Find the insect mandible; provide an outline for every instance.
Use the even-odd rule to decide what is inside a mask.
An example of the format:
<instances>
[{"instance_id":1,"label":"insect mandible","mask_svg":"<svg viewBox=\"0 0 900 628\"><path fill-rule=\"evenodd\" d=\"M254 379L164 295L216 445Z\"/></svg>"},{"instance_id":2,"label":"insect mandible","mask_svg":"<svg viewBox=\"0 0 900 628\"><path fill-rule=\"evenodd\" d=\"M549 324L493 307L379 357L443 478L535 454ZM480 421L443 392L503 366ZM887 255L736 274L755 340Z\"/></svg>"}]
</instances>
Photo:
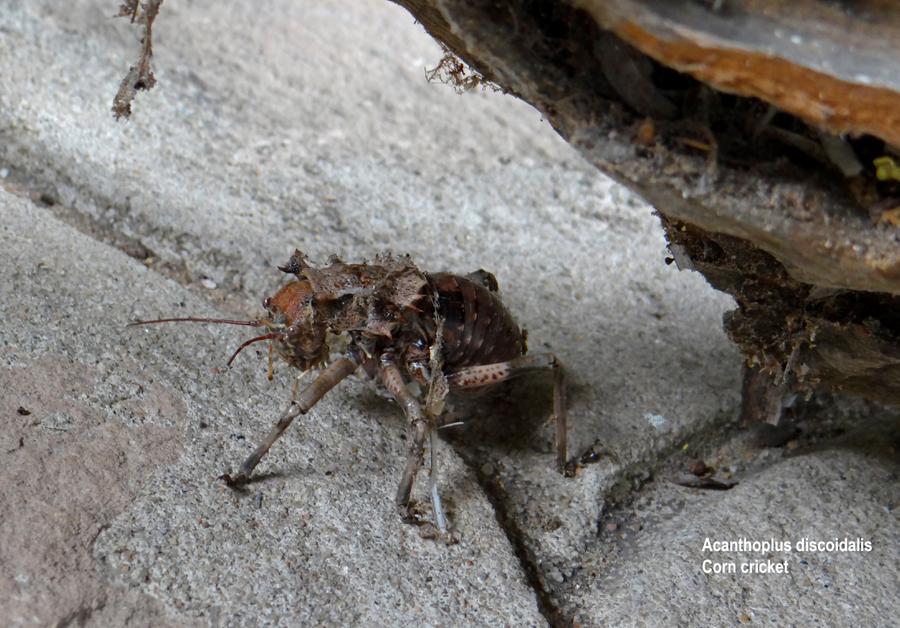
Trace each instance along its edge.
<instances>
[{"instance_id":1,"label":"insect mandible","mask_svg":"<svg viewBox=\"0 0 900 628\"><path fill-rule=\"evenodd\" d=\"M422 273L407 257L379 256L371 263L348 264L333 256L327 265L315 267L301 251L295 251L288 263L278 269L293 277L275 295L264 299L265 317L248 321L191 317L136 321L130 325L170 322L195 322L243 325L262 328L266 332L241 344L228 361L229 366L243 348L258 341L270 341L270 377L272 351L301 372L318 371L318 376L298 393L295 385L291 402L268 434L234 474L220 476L229 486L239 487L248 482L257 464L298 415L306 414L319 400L346 377L355 374L371 380L403 409L407 420L407 459L394 502L403 521L413 523L425 522L410 497L415 479L423 464L426 440L435 433L447 394L478 390L536 368L552 371L557 464L562 472L566 461L567 410L564 370L552 353L526 354L526 337L500 299L496 279L483 269L465 276L441 272ZM446 523L434 481L431 488L435 525L446 533ZM332 350L338 337L344 337L342 353L334 357Z\"/></svg>"}]
</instances>

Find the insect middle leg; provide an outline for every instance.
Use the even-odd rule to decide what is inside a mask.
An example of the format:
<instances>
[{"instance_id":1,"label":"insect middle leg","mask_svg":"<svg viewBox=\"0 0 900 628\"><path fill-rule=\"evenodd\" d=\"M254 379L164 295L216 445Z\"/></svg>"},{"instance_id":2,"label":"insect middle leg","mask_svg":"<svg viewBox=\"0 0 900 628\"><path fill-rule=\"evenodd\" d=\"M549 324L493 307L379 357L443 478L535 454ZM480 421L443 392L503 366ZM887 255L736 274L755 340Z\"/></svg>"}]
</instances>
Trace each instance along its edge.
<instances>
[{"instance_id":1,"label":"insect middle leg","mask_svg":"<svg viewBox=\"0 0 900 628\"><path fill-rule=\"evenodd\" d=\"M527 370L540 369L551 369L553 374L553 410L556 427L557 465L563 473L567 458L567 411L565 378L564 369L556 357L551 352L517 357L504 362L466 367L447 376L447 381L451 389L471 389L505 381Z\"/></svg>"},{"instance_id":2,"label":"insect middle leg","mask_svg":"<svg viewBox=\"0 0 900 628\"><path fill-rule=\"evenodd\" d=\"M404 410L408 423L407 460L394 502L402 519L408 522L417 522L411 509L411 494L416 475L423 464L425 443L430 431L430 427L420 404L407 388L403 377L398 367L389 360L384 360L381 370L382 383Z\"/></svg>"},{"instance_id":3,"label":"insect middle leg","mask_svg":"<svg viewBox=\"0 0 900 628\"><path fill-rule=\"evenodd\" d=\"M347 358L341 358L330 365L296 397L286 411L279 418L266 437L249 457L244 462L235 476L224 474L221 478L228 486L236 487L245 484L261 459L298 415L305 414L328 392L344 379L355 372L357 363Z\"/></svg>"}]
</instances>

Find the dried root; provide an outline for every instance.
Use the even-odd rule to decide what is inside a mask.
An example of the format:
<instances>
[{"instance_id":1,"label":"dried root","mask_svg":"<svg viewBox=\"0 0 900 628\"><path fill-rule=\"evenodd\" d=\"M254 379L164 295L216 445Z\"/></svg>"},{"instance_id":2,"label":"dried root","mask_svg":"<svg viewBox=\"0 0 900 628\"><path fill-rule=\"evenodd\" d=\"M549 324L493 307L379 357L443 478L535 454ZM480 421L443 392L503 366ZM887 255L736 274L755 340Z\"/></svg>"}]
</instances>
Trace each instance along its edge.
<instances>
[{"instance_id":1,"label":"dried root","mask_svg":"<svg viewBox=\"0 0 900 628\"><path fill-rule=\"evenodd\" d=\"M116 119L129 118L132 110L131 104L139 90L149 90L155 85L156 80L151 67L152 49L152 25L158 14L163 0L152 0L142 3L137 0L127 0L120 7L117 17L129 17L132 23L136 22L143 25L144 33L141 42L141 48L137 64L130 67L117 92L113 102L112 110Z\"/></svg>"},{"instance_id":2,"label":"dried root","mask_svg":"<svg viewBox=\"0 0 900 628\"><path fill-rule=\"evenodd\" d=\"M438 82L452 86L457 93L461 94L479 88L489 88L495 91L499 91L500 87L488 80L479 72L470 67L448 48L442 44L443 55L437 66L425 72L426 78L429 82Z\"/></svg>"}]
</instances>

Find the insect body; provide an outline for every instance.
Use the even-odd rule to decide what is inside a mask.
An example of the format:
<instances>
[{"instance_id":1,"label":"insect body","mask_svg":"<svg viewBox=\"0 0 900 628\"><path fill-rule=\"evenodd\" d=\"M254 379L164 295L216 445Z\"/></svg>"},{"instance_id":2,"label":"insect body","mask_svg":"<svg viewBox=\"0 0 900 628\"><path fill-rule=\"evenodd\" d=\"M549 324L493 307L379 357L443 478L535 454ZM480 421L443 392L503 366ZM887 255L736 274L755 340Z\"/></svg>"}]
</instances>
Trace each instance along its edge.
<instances>
[{"instance_id":1,"label":"insect body","mask_svg":"<svg viewBox=\"0 0 900 628\"><path fill-rule=\"evenodd\" d=\"M285 362L302 371L319 370L317 378L298 393L262 442L235 474L221 476L231 487L247 483L255 467L296 416L307 413L329 390L354 373L371 379L402 407L408 422L407 461L396 496L396 505L404 521L418 522L410 498L415 477L423 463L426 439L438 425L446 394L481 388L508 379L528 369L550 369L554 376L554 412L557 428L557 461L562 471L566 458L566 415L564 376L560 364L552 354L526 355L525 336L499 298L496 281L491 274L480 270L467 276L421 272L408 258L380 257L370 264L347 264L334 257L327 266L315 267L298 250L280 270L294 277L273 296L264 300L267 316L253 321L189 318L142 321L133 324L178 321L229 323L263 328L267 332L240 345L229 362L248 344L269 339L272 348ZM331 347L338 336L350 340L340 357L331 360ZM438 493L433 488L435 511L439 509ZM409 385L414 381L420 392L415 394Z\"/></svg>"}]
</instances>

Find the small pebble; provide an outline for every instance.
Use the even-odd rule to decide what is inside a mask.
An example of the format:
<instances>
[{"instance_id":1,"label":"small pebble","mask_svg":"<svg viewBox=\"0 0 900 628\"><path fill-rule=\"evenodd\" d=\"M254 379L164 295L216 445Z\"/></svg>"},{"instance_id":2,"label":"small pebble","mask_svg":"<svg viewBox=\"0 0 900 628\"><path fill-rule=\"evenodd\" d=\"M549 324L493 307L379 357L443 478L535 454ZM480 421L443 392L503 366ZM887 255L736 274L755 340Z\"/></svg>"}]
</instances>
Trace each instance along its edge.
<instances>
[{"instance_id":1,"label":"small pebble","mask_svg":"<svg viewBox=\"0 0 900 628\"><path fill-rule=\"evenodd\" d=\"M702 476L706 474L711 471L711 470L702 459L695 459L693 458L688 460L688 468L691 473L697 476Z\"/></svg>"},{"instance_id":2,"label":"small pebble","mask_svg":"<svg viewBox=\"0 0 900 628\"><path fill-rule=\"evenodd\" d=\"M216 282L208 278L203 278L201 281L201 285L205 288L212 290L216 288L217 286Z\"/></svg>"}]
</instances>

